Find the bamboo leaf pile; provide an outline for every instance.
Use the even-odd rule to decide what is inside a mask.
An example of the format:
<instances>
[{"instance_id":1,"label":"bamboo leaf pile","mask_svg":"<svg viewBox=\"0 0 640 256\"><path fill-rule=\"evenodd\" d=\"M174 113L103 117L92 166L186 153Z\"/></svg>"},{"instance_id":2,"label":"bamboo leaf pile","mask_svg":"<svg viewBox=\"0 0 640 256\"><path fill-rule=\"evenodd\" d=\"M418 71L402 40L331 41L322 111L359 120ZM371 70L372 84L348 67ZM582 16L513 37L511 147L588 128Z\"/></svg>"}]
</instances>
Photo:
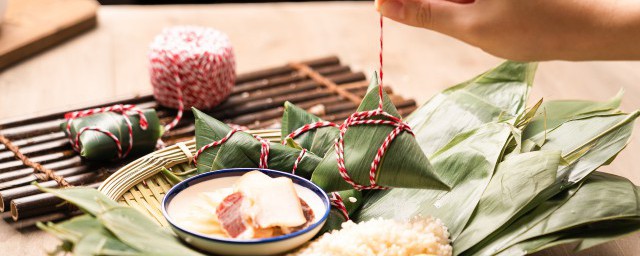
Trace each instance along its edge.
<instances>
[{"instance_id":1,"label":"bamboo leaf pile","mask_svg":"<svg viewBox=\"0 0 640 256\"><path fill-rule=\"evenodd\" d=\"M379 217L403 220L420 215L438 217L448 228L455 255L524 255L565 243L577 243L576 250L582 250L640 230L640 189L626 178L597 171L599 167L611 163L629 142L634 123L640 112L625 113L619 109L623 92L604 102L579 100L537 101L527 102L535 74L536 63L507 62L470 80L442 91L405 119L412 129L416 137L404 132L393 141L378 170L376 182L391 189L357 191L338 174L334 144L340 130L332 126L318 128L288 140L287 135L303 126L323 120L290 103L285 103L282 121L282 144L271 144L268 162L269 168L289 172L303 149L308 150L298 166L296 174L313 181L328 192L336 192L343 198L349 217L357 222ZM194 253L160 228L148 225L133 209L118 206L94 193L79 193L54 190L57 195L77 205L89 214L58 224L39 225L65 241L60 250L86 255L99 250L130 255L153 252L156 242L164 244L163 251L175 250L183 255ZM203 151L197 162L198 173L233 167L259 167L261 142L247 133L238 132L221 145ZM345 135L345 164L350 175L358 184L367 184L369 167L377 149L393 127L363 125L349 128ZM196 143L198 148L225 137L232 130L227 125L194 109L196 120ZM379 102L375 77L358 111L375 109ZM338 228L347 218L333 208L324 231ZM391 115L400 116L385 94L384 109ZM75 235L80 232L90 234L82 237ZM102 247L97 249L96 240Z\"/></svg>"}]
</instances>

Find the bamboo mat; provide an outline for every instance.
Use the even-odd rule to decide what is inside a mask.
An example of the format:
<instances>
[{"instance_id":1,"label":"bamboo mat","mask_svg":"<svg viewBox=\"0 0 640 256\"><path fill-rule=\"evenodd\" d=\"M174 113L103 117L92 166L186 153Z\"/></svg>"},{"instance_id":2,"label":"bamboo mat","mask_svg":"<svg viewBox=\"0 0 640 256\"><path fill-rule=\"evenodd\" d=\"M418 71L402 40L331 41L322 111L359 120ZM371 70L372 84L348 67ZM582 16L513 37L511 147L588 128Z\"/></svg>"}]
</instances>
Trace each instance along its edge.
<instances>
[{"instance_id":1,"label":"bamboo mat","mask_svg":"<svg viewBox=\"0 0 640 256\"><path fill-rule=\"evenodd\" d=\"M334 56L322 58L260 70L239 75L231 96L219 106L206 112L214 117L229 123L246 126L250 129L255 130L281 127L279 121L283 111L283 102L289 101L329 121L339 122L355 111L358 105L352 98L362 98L366 93L368 83L364 74L353 70ZM119 162L101 163L85 161L72 149L59 124L64 121L64 113L77 110L71 108L69 111L12 120L0 121L0 134L11 140L30 160L51 169L74 185L85 185L97 187L101 181L123 166L142 156L132 156ZM15 157L4 145L0 144L0 208L6 221L18 221L18 226L28 226L38 221L46 221L64 218L71 214L68 206L61 205L59 200L40 192L30 182L37 181L48 187L56 187L57 183L50 181L42 181L41 177ZM151 95L119 100L95 106L88 106L82 109L119 104L135 104L142 108L156 108L162 123L169 123L173 118L176 111L158 106ZM162 140L168 145L191 140L195 130L192 113L186 113L184 117L173 130L163 135ZM390 88L386 90L402 115L407 115L417 107L415 101L394 95ZM136 193L124 197L131 199L153 196L158 197L167 185L160 180L155 180L152 185L163 189L156 193L152 191ZM300 67L305 67L339 86L335 88L325 85L320 81L310 78L308 71Z\"/></svg>"}]
</instances>

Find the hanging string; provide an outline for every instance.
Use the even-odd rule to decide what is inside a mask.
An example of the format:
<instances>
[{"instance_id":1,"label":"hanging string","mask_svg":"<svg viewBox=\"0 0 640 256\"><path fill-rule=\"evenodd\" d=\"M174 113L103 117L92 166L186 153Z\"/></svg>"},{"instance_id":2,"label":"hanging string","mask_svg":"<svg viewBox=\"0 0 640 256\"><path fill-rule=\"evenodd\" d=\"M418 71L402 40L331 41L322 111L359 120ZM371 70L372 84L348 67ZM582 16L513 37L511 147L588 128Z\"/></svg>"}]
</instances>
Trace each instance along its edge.
<instances>
[{"instance_id":1,"label":"hanging string","mask_svg":"<svg viewBox=\"0 0 640 256\"><path fill-rule=\"evenodd\" d=\"M379 109L383 109L383 75L384 77L383 68L383 17L381 13L379 18L380 30L380 36L379 40L380 44L379 53L379 78L380 76L379 90L380 102Z\"/></svg>"},{"instance_id":2,"label":"hanging string","mask_svg":"<svg viewBox=\"0 0 640 256\"><path fill-rule=\"evenodd\" d=\"M164 132L167 132L175 127L179 122L182 118L184 109L184 102L182 88L180 87L175 87L176 93L176 99L178 103L178 109L175 118L169 123L164 127ZM175 75L176 83L180 85L180 81L179 76Z\"/></svg>"}]
</instances>

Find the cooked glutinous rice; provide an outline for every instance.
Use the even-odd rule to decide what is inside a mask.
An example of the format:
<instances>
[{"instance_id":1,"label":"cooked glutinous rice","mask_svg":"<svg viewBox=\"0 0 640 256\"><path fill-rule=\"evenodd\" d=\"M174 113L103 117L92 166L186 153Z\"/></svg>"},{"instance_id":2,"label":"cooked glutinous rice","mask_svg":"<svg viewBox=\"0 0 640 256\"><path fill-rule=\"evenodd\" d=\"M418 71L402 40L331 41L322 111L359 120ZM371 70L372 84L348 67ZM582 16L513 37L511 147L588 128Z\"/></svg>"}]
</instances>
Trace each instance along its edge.
<instances>
[{"instance_id":1,"label":"cooked glutinous rice","mask_svg":"<svg viewBox=\"0 0 640 256\"><path fill-rule=\"evenodd\" d=\"M379 218L361 222L357 224L351 221L346 222L342 224L342 229L328 233L288 256L302 255L323 256L336 255L399 256L424 254L429 255L448 256L452 255L452 248L449 242L449 232L440 220L429 217L418 217L404 222Z\"/></svg>"}]
</instances>

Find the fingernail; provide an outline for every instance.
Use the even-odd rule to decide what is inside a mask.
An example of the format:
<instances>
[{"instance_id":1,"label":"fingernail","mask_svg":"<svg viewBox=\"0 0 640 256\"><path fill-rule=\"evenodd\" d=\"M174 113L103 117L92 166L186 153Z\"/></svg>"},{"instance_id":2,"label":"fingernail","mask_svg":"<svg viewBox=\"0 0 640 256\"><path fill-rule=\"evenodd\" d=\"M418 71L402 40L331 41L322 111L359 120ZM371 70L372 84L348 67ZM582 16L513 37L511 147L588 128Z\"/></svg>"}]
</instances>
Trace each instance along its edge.
<instances>
[{"instance_id":1,"label":"fingernail","mask_svg":"<svg viewBox=\"0 0 640 256\"><path fill-rule=\"evenodd\" d=\"M389 18L402 20L405 16L404 9L404 5L401 1L395 0L379 0L379 10L382 15Z\"/></svg>"}]
</instances>

